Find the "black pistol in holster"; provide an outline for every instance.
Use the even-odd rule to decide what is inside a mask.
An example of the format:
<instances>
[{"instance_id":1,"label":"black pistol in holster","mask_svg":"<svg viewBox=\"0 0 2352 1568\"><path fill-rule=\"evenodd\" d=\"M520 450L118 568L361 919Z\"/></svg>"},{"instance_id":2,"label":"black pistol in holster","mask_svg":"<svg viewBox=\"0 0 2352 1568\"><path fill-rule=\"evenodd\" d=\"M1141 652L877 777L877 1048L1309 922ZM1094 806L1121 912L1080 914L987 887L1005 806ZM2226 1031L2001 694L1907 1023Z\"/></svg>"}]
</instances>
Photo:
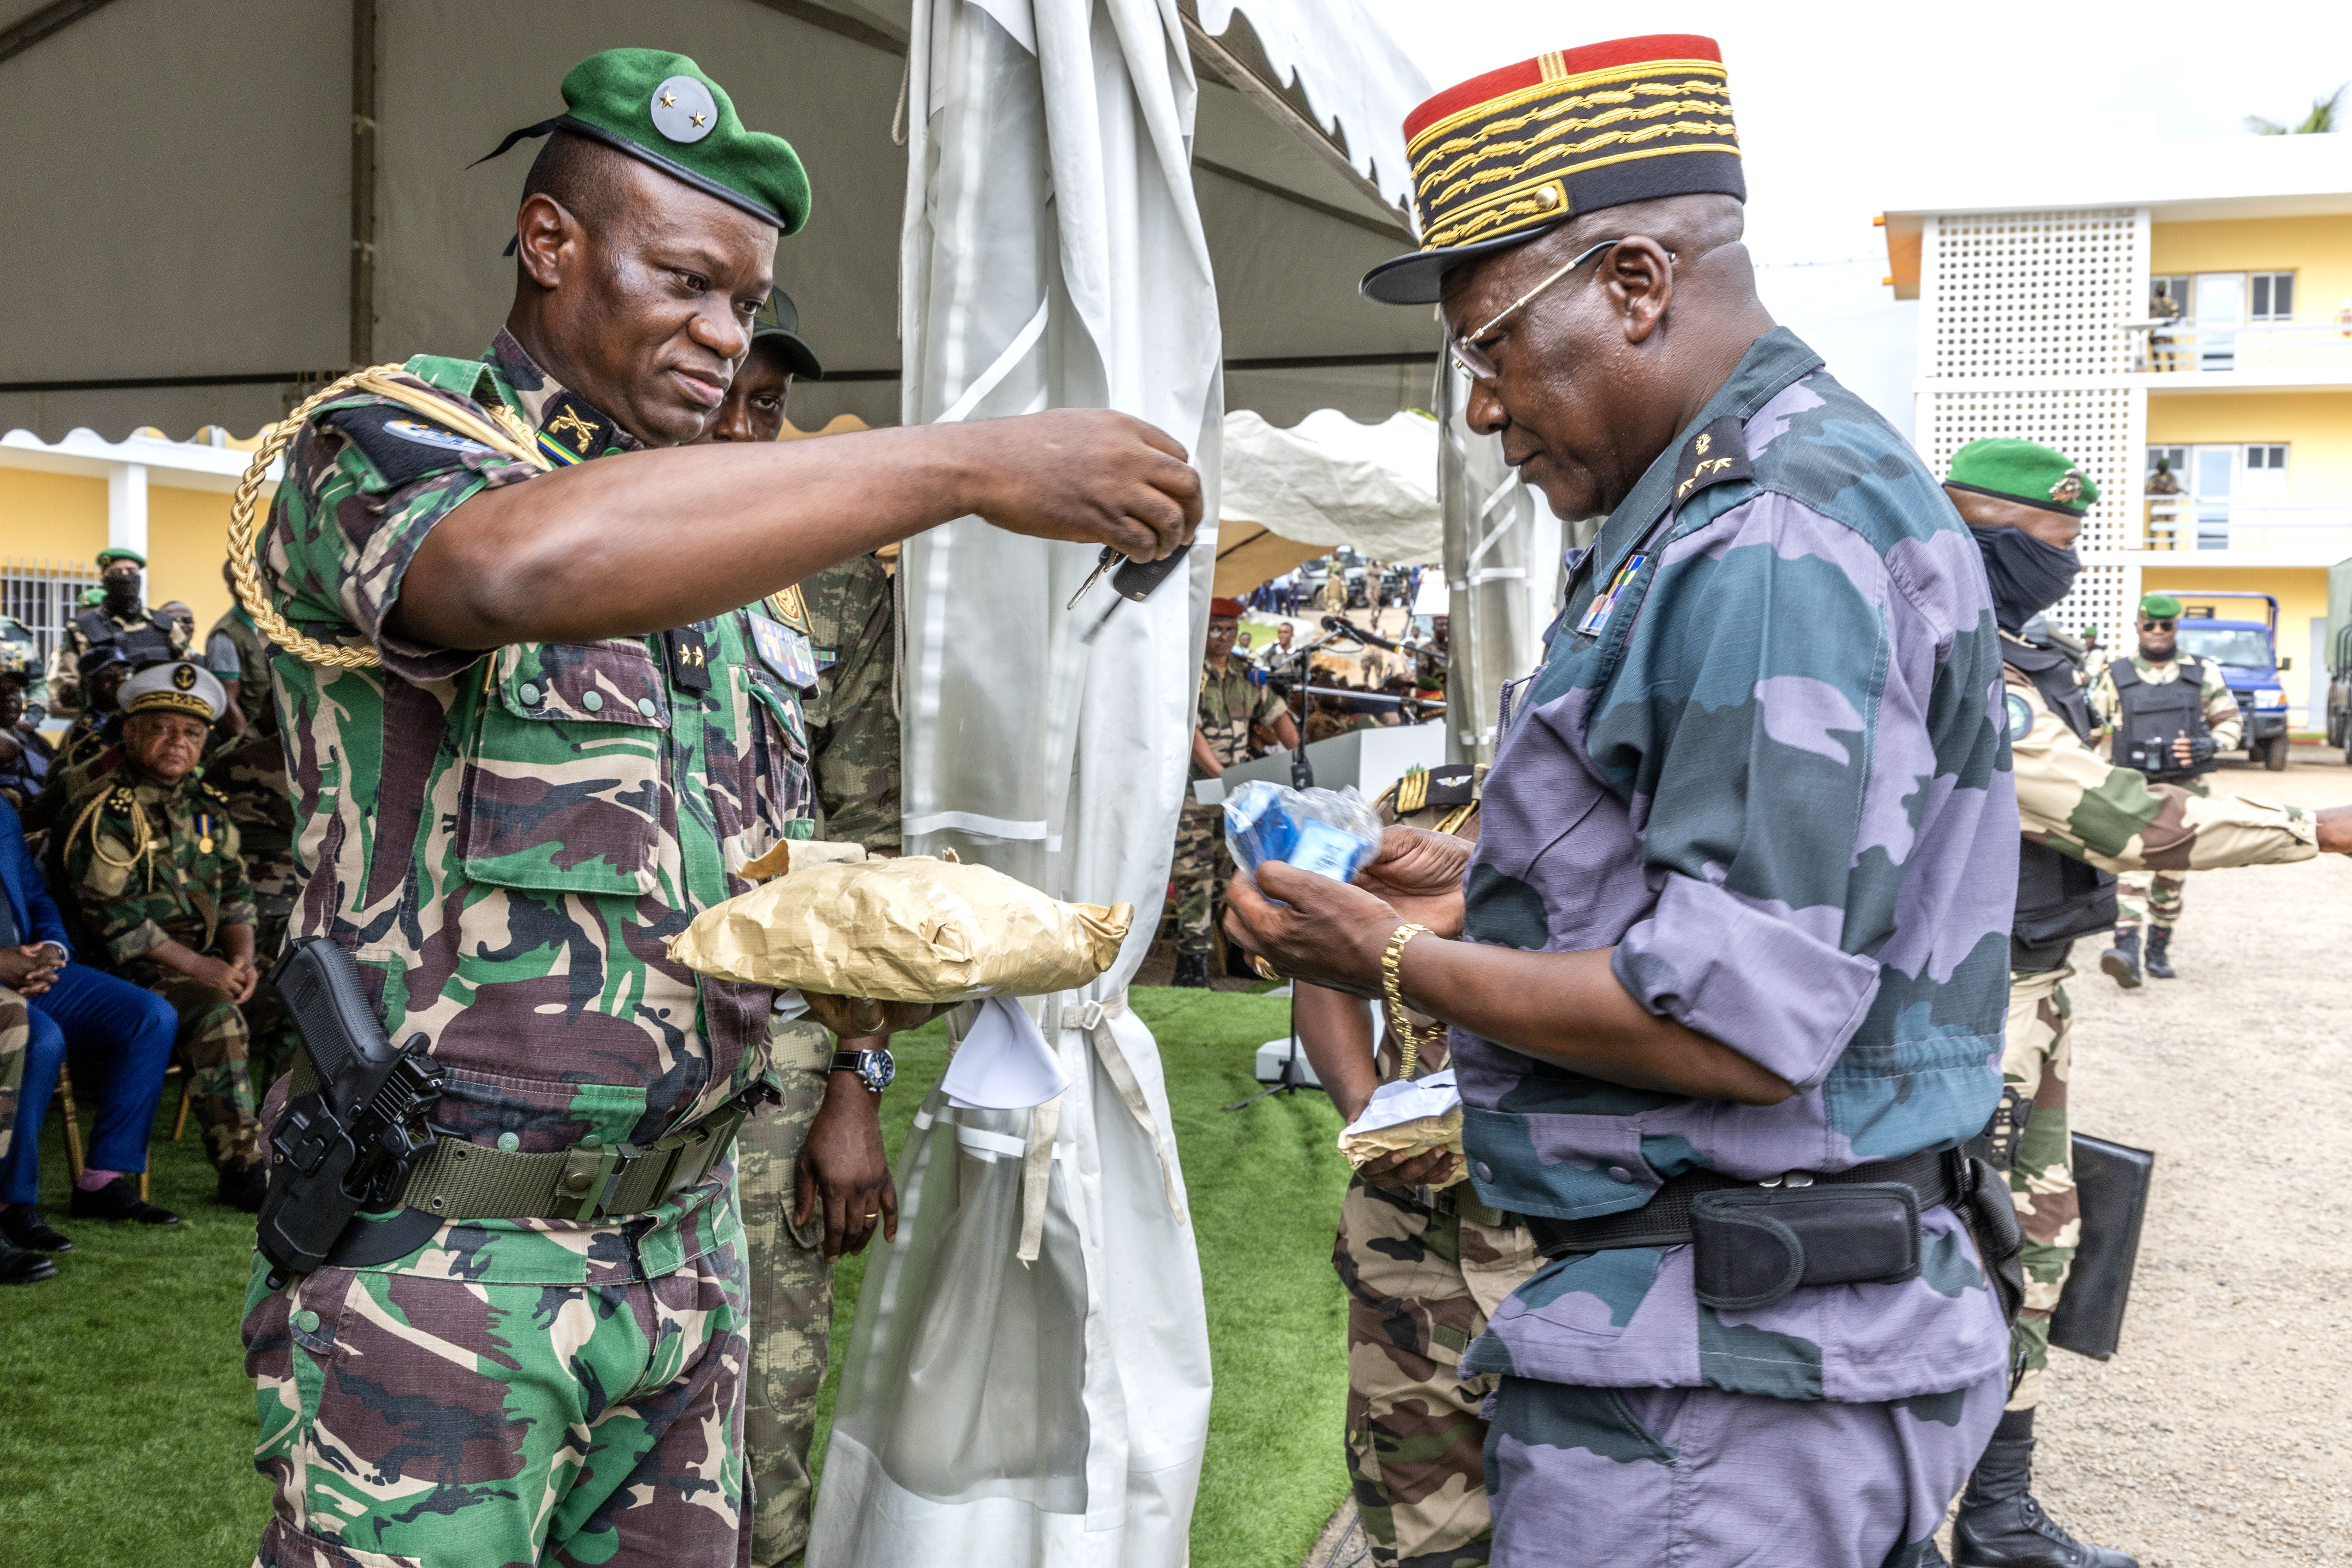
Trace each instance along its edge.
<instances>
[{"instance_id":1,"label":"black pistol in holster","mask_svg":"<svg viewBox=\"0 0 2352 1568\"><path fill-rule=\"evenodd\" d=\"M295 1064L286 1109L271 1135L270 1181L258 1220L258 1247L270 1265L269 1289L320 1268L355 1216L397 1205L413 1163L436 1140L425 1115L440 1095L444 1069L430 1056L422 1032L396 1049L390 1044L368 998L358 965L347 952L326 938L295 940L271 977L299 1030L303 1048Z\"/></svg>"}]
</instances>

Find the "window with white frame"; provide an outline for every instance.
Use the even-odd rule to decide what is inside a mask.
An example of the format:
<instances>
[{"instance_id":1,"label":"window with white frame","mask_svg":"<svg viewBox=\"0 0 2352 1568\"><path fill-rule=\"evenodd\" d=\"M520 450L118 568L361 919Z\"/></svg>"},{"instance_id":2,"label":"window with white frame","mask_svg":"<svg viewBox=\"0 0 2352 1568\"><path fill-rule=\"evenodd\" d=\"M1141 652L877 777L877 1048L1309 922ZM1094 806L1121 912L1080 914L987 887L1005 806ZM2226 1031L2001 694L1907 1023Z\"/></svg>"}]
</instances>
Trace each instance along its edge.
<instances>
[{"instance_id":1,"label":"window with white frame","mask_svg":"<svg viewBox=\"0 0 2352 1568\"><path fill-rule=\"evenodd\" d=\"M2251 277L2251 300L2250 319L2258 321L2287 321L2293 319L2295 274L2292 271L2253 272Z\"/></svg>"},{"instance_id":2,"label":"window with white frame","mask_svg":"<svg viewBox=\"0 0 2352 1568\"><path fill-rule=\"evenodd\" d=\"M0 609L29 628L34 633L45 661L63 639L83 593L99 585L89 568L79 564L11 558L0 561Z\"/></svg>"},{"instance_id":3,"label":"window with white frame","mask_svg":"<svg viewBox=\"0 0 2352 1568\"><path fill-rule=\"evenodd\" d=\"M2283 443L2249 444L2244 450L2241 490L2244 496L2252 498L2276 498L2285 494L2288 446Z\"/></svg>"}]
</instances>

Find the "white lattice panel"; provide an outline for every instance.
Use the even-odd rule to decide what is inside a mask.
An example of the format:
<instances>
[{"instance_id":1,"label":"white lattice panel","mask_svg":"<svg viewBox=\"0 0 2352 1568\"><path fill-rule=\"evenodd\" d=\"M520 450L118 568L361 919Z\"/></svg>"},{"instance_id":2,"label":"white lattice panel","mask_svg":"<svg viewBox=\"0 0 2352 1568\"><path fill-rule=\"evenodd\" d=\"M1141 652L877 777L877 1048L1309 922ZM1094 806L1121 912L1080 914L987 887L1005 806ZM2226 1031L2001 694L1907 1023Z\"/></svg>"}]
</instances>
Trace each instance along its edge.
<instances>
[{"instance_id":1,"label":"white lattice panel","mask_svg":"<svg viewBox=\"0 0 2352 1568\"><path fill-rule=\"evenodd\" d=\"M1932 271L1934 290L1923 374L1932 377L2088 376L2119 374L2128 369L2127 340L2119 324L2146 315L2146 225L2132 209L1939 216L1924 237L1923 268Z\"/></svg>"},{"instance_id":2,"label":"white lattice panel","mask_svg":"<svg viewBox=\"0 0 2352 1568\"><path fill-rule=\"evenodd\" d=\"M2053 447L2071 457L2097 487L2101 497L2088 513L2076 548L2084 553L2136 548L2137 533L2127 526L2137 507L2138 454L2144 427L2144 395L2135 389L2053 386L2040 389L1930 394L1925 401L1921 451L1935 475L1947 473L1953 452L1972 440L1988 437L2018 437ZM2074 593L2053 612L2060 626L2097 625L2104 629L2119 626L2137 593L2137 570L2122 565L2086 566Z\"/></svg>"}]
</instances>

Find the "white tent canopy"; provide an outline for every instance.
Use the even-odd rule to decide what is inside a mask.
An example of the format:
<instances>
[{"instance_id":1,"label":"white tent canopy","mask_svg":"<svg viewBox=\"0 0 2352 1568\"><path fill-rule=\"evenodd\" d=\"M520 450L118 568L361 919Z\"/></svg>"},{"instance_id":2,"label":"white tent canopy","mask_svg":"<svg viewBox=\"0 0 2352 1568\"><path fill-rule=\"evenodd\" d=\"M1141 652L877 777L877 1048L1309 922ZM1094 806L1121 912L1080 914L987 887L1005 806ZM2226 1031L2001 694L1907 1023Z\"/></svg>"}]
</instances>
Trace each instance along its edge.
<instances>
[{"instance_id":1,"label":"white tent canopy","mask_svg":"<svg viewBox=\"0 0 2352 1568\"><path fill-rule=\"evenodd\" d=\"M877 426L900 419L899 237L908 163L901 102L912 0L69 0L17 4L0 28L0 158L15 222L0 226L0 292L14 303L0 345L0 432L22 426L52 442L82 426L110 440L149 425L178 438L215 423L241 437L281 415L302 390L356 363L479 351L505 315L514 265L501 256L533 143L471 169L508 132L560 110L557 83L577 59L604 47L656 45L691 55L726 84L747 123L785 134L811 169L814 210L805 231L780 247L776 273L832 375L794 390L793 422L811 429L846 411ZM1361 270L1412 243L1396 205L1405 188L1398 121L1426 87L1384 31L1347 0L1170 0L1200 79L1190 177L1215 272L1227 402L1287 424L1327 404L1374 420L1426 399L1436 335L1425 314L1363 302L1354 288Z\"/></svg>"},{"instance_id":2,"label":"white tent canopy","mask_svg":"<svg viewBox=\"0 0 2352 1568\"><path fill-rule=\"evenodd\" d=\"M1225 415L1215 585L1219 595L1235 595L1312 556L1345 544L1371 559L1397 564L1423 564L1441 559L1444 524L1436 491L1440 431L1429 416L1404 411L1377 424L1361 423L1326 408L1283 430L1251 410L1235 410Z\"/></svg>"}]
</instances>

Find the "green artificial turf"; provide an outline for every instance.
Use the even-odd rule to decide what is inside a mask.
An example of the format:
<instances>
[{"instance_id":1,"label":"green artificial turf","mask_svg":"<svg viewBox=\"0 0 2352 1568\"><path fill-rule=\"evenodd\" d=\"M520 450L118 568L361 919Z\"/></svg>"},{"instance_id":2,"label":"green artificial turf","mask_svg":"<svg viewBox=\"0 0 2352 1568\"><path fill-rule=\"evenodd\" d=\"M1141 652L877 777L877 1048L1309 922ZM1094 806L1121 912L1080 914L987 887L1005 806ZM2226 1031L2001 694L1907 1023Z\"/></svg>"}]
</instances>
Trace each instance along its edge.
<instances>
[{"instance_id":1,"label":"green artificial turf","mask_svg":"<svg viewBox=\"0 0 2352 1568\"><path fill-rule=\"evenodd\" d=\"M268 1488L249 1466L256 1410L236 1341L251 1239L251 1219L217 1206L194 1130L179 1145L165 1144L174 1097L167 1093L153 1154L152 1199L184 1215L176 1230L71 1223L63 1217L67 1183L58 1117L43 1128L44 1192L50 1217L79 1243L51 1282L0 1290L0 1560L20 1568L243 1568L268 1513ZM1220 1108L1251 1092L1254 1047L1286 1029L1286 1003L1253 994L1139 988L1129 997L1160 1044L1199 1243L1216 1386L1191 1552L1197 1568L1276 1568L1299 1562L1347 1489L1340 1448L1345 1396L1344 1300L1328 1260L1345 1172L1333 1146L1339 1121L1320 1093L1276 1096L1232 1114ZM897 1040L901 1086L884 1099L884 1131L894 1160L923 1093L946 1066L945 1031L937 1026ZM855 1315L864 1258L839 1267L833 1349L837 1369ZM829 1420L835 1381L827 1379L820 1414Z\"/></svg>"}]
</instances>

